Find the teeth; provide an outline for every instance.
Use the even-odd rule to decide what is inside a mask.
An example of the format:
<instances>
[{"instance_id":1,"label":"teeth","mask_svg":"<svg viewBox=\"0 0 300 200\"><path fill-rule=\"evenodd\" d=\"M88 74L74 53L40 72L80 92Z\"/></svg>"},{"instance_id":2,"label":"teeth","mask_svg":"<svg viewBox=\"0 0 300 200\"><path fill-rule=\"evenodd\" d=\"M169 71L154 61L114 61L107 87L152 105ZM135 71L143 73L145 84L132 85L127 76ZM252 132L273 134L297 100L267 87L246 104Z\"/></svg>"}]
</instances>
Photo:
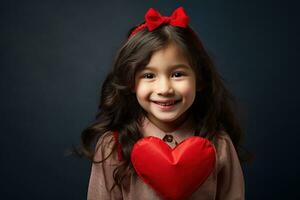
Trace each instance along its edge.
<instances>
[{"instance_id":1,"label":"teeth","mask_svg":"<svg viewBox=\"0 0 300 200\"><path fill-rule=\"evenodd\" d=\"M175 101L172 101L168 102L164 102L166 103L160 102L154 102L156 103L163 106L167 106L175 104Z\"/></svg>"}]
</instances>

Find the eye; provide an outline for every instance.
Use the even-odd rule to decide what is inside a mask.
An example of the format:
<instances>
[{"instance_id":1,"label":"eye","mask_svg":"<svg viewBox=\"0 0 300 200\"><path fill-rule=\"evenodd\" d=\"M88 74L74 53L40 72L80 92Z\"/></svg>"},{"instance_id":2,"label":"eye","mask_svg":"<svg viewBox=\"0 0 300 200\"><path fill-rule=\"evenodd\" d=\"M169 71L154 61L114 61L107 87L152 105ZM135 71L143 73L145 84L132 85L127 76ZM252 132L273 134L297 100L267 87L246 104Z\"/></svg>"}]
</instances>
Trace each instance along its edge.
<instances>
[{"instance_id":1,"label":"eye","mask_svg":"<svg viewBox=\"0 0 300 200\"><path fill-rule=\"evenodd\" d=\"M171 75L174 77L180 77L186 75L182 72L178 71L176 72L175 72Z\"/></svg>"},{"instance_id":2,"label":"eye","mask_svg":"<svg viewBox=\"0 0 300 200\"><path fill-rule=\"evenodd\" d=\"M149 79L154 78L154 74L152 73L145 73L142 75L142 79L143 78Z\"/></svg>"}]
</instances>

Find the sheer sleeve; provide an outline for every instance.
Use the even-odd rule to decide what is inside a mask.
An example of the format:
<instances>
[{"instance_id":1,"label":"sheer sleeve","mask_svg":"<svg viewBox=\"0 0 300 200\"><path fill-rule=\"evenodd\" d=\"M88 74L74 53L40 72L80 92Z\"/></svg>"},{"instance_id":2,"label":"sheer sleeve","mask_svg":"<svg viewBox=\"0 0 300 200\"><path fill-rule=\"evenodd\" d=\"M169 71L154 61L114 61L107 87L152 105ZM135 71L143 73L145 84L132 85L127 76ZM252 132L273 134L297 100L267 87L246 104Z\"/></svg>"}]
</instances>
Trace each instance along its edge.
<instances>
[{"instance_id":1,"label":"sheer sleeve","mask_svg":"<svg viewBox=\"0 0 300 200\"><path fill-rule=\"evenodd\" d=\"M113 174L113 170L117 167L118 163L117 154L115 150L106 160L101 163L92 163L91 171L88 189L87 198L89 200L122 200L122 194L121 189L116 185L110 194L110 189L114 183ZM95 160L98 161L102 160L108 156L112 152L114 145L114 140L112 132L107 132L99 138L97 145L96 144Z\"/></svg>"},{"instance_id":2,"label":"sheer sleeve","mask_svg":"<svg viewBox=\"0 0 300 200\"><path fill-rule=\"evenodd\" d=\"M219 137L218 142L218 149L219 165L217 177L217 189L216 200L244 200L245 198L244 179L242 169L238 157L237 153L231 140L227 133L223 132L224 134Z\"/></svg>"}]
</instances>

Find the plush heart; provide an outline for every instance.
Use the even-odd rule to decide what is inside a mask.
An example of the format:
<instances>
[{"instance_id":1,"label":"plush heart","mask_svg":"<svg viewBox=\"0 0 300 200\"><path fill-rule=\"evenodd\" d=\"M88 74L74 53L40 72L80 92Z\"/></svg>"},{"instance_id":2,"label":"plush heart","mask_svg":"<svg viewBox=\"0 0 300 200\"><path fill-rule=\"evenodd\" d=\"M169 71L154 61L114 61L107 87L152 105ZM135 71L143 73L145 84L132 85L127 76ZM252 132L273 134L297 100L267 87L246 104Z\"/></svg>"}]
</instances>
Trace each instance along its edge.
<instances>
[{"instance_id":1,"label":"plush heart","mask_svg":"<svg viewBox=\"0 0 300 200\"><path fill-rule=\"evenodd\" d=\"M212 143L207 139L197 136L190 137L180 143L173 149L158 137L149 136L141 139L134 145L131 154L131 161L139 177L165 199L176 200L185 199L198 189L200 186L207 178L213 170L215 165L216 157L215 149Z\"/></svg>"}]
</instances>

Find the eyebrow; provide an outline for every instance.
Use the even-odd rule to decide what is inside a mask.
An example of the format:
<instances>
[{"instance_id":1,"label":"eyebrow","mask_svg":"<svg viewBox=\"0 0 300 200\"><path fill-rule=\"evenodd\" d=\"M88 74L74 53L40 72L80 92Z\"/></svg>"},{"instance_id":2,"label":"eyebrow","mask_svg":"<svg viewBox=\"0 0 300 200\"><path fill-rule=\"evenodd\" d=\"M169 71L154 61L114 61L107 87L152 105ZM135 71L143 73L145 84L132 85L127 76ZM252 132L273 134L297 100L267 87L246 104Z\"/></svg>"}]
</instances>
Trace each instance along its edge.
<instances>
[{"instance_id":1,"label":"eyebrow","mask_svg":"<svg viewBox=\"0 0 300 200\"><path fill-rule=\"evenodd\" d=\"M192 68L188 65L182 63L180 64L176 64L168 66L169 67L172 69L177 68L184 68L188 69ZM146 66L144 69L144 70L149 69L151 70L152 68L152 70L156 67L150 66Z\"/></svg>"}]
</instances>

